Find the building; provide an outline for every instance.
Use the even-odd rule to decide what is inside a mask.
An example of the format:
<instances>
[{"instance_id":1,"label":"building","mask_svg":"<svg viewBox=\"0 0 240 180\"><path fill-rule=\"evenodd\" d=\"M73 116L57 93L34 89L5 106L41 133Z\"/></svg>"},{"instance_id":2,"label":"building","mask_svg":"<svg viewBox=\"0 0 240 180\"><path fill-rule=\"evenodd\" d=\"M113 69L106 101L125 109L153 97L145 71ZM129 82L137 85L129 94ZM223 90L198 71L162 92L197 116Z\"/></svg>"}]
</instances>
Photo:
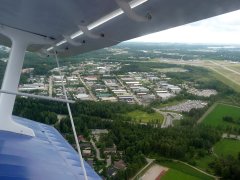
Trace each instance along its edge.
<instances>
[{"instance_id":1,"label":"building","mask_svg":"<svg viewBox=\"0 0 240 180\"><path fill-rule=\"evenodd\" d=\"M84 93L80 93L76 95L76 98L82 100L90 100L91 98L88 94Z\"/></svg>"},{"instance_id":2,"label":"building","mask_svg":"<svg viewBox=\"0 0 240 180\"><path fill-rule=\"evenodd\" d=\"M20 90L18 91L27 91L42 90L46 90L46 88L44 84L42 83L35 83L31 84L28 84L20 85L18 89Z\"/></svg>"},{"instance_id":3,"label":"building","mask_svg":"<svg viewBox=\"0 0 240 180\"><path fill-rule=\"evenodd\" d=\"M82 155L85 157L90 157L92 154L91 149L85 149L83 150L82 151Z\"/></svg>"},{"instance_id":4,"label":"building","mask_svg":"<svg viewBox=\"0 0 240 180\"><path fill-rule=\"evenodd\" d=\"M101 100L104 101L117 102L117 98L115 97L100 97Z\"/></svg>"},{"instance_id":5,"label":"building","mask_svg":"<svg viewBox=\"0 0 240 180\"><path fill-rule=\"evenodd\" d=\"M83 80L88 81L97 81L97 77L95 76L87 76L83 78L85 79Z\"/></svg>"},{"instance_id":6,"label":"building","mask_svg":"<svg viewBox=\"0 0 240 180\"><path fill-rule=\"evenodd\" d=\"M181 90L181 88L177 86L171 85L172 86L168 86L168 89L172 92L176 94L178 94Z\"/></svg>"},{"instance_id":7,"label":"building","mask_svg":"<svg viewBox=\"0 0 240 180\"><path fill-rule=\"evenodd\" d=\"M114 161L114 165L113 165L116 169L121 170L122 170L126 169L126 165L123 160L118 160L120 161Z\"/></svg>"},{"instance_id":8,"label":"building","mask_svg":"<svg viewBox=\"0 0 240 180\"><path fill-rule=\"evenodd\" d=\"M163 101L175 96L176 95L168 92L163 92L165 93L157 93L157 97L158 96L162 99L160 100L164 100Z\"/></svg>"}]
</instances>

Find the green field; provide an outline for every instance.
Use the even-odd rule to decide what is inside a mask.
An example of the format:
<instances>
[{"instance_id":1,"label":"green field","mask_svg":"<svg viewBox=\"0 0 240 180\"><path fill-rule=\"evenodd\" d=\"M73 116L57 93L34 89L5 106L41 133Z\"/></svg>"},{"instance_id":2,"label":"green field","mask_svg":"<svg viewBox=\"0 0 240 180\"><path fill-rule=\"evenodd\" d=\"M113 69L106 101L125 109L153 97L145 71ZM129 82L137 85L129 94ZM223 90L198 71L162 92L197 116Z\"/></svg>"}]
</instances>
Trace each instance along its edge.
<instances>
[{"instance_id":1,"label":"green field","mask_svg":"<svg viewBox=\"0 0 240 180\"><path fill-rule=\"evenodd\" d=\"M167 162L159 163L162 165L171 169L160 179L167 180L183 179L192 180L198 180L202 179L207 180L213 179L213 178L198 171L189 166L186 165L180 162L173 162L169 161Z\"/></svg>"},{"instance_id":2,"label":"green field","mask_svg":"<svg viewBox=\"0 0 240 180\"><path fill-rule=\"evenodd\" d=\"M145 123L152 122L157 123L155 122L159 123L162 123L164 118L162 114L156 112L154 113L148 113L143 111L138 110L130 112L126 115L130 117L135 121L141 123Z\"/></svg>"},{"instance_id":3,"label":"green field","mask_svg":"<svg viewBox=\"0 0 240 180\"><path fill-rule=\"evenodd\" d=\"M240 92L240 85L235 82L231 81L230 79L226 77L221 74L218 73L220 72L213 68L210 69L214 72L212 73L213 77L214 77L220 81L227 85L233 89L238 92Z\"/></svg>"},{"instance_id":4,"label":"green field","mask_svg":"<svg viewBox=\"0 0 240 180\"><path fill-rule=\"evenodd\" d=\"M161 180L177 180L175 179L184 180L199 180L199 178L186 174L180 171L173 169L169 169L171 170L168 170L166 174L162 177L161 176Z\"/></svg>"},{"instance_id":5,"label":"green field","mask_svg":"<svg viewBox=\"0 0 240 180\"><path fill-rule=\"evenodd\" d=\"M215 108L210 112L209 112L203 120L203 123L207 125L215 126L215 127L219 126L224 127L240 127L240 125L239 124L227 122L223 120L223 117L226 116L230 116L235 120L239 119L240 117L240 107L233 106L224 104L217 104Z\"/></svg>"},{"instance_id":6,"label":"green field","mask_svg":"<svg viewBox=\"0 0 240 180\"><path fill-rule=\"evenodd\" d=\"M201 158L199 158L195 160L196 162L196 167L202 170L211 174L212 174L214 173L212 169L209 168L209 164L215 160L213 159L217 158L213 155L209 155L205 156Z\"/></svg>"},{"instance_id":7,"label":"green field","mask_svg":"<svg viewBox=\"0 0 240 180\"><path fill-rule=\"evenodd\" d=\"M214 152L218 155L220 156L221 155L225 156L230 155L235 156L233 157L237 157L239 152L240 152L240 142L239 140L227 139L222 139L222 140L215 144L214 147Z\"/></svg>"},{"instance_id":8,"label":"green field","mask_svg":"<svg viewBox=\"0 0 240 180\"><path fill-rule=\"evenodd\" d=\"M201 169L211 174L212 173L213 175L213 171L208 165L212 162L219 156L226 156L231 155L235 157L236 159L238 156L239 151L240 153L240 142L239 140L227 139L223 139L221 140L215 144L213 148L216 155L215 157L212 153L212 155L208 155L202 158L196 159L195 158L196 163L196 167Z\"/></svg>"}]
</instances>

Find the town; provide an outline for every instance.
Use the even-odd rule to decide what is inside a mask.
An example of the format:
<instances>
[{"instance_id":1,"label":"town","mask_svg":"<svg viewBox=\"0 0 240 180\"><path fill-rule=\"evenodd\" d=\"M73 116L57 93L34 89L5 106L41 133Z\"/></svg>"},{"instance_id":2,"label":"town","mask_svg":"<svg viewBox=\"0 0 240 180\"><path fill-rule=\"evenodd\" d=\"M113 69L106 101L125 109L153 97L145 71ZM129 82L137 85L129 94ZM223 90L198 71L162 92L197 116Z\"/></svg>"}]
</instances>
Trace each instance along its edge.
<instances>
[{"instance_id":1,"label":"town","mask_svg":"<svg viewBox=\"0 0 240 180\"><path fill-rule=\"evenodd\" d=\"M95 101L124 102L130 104L136 104L144 106L147 106L155 101L159 101L163 102L175 97L184 90L190 94L201 97L208 97L216 95L217 91L213 89L196 89L195 86L187 82L176 84L171 84L171 78L167 76L166 72L168 72L167 68L161 70L149 72L134 72L118 73L122 66L129 66L125 63L115 62L107 62L85 61L77 64L66 66L61 66L60 69L56 68L49 71L48 75L33 75L34 68L26 68L22 70L22 73L28 77L24 82L19 85L19 91L60 98L64 99L64 96L62 84L66 87L68 98L72 100L81 101ZM122 157L122 151L118 151L115 144L111 147L105 147L104 149L100 146L101 142L109 132L107 129L91 129L90 139L86 139L83 135L79 135L78 139L80 143L83 156L88 163L97 170L99 174L106 174L107 177L114 177L120 170L125 170L127 166ZM200 109L207 106L207 102L200 100L189 100L187 99L179 103L157 108L153 108L153 110L163 116L163 121L159 123L161 128L166 128L174 125L174 122L182 119L182 112L188 112L192 109ZM173 68L169 71L178 72L185 72L188 70L175 69ZM58 115L58 123L66 116ZM59 75L59 69L62 75ZM141 122L142 125L147 123Z\"/></svg>"}]
</instances>

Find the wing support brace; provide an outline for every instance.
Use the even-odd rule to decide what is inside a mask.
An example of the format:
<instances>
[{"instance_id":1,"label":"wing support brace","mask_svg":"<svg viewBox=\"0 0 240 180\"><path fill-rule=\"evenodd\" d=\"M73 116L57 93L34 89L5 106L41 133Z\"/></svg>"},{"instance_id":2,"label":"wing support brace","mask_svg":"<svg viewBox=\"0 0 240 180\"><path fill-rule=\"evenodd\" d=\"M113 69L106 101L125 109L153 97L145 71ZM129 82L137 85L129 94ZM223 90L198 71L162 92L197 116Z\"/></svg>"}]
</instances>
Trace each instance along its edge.
<instances>
[{"instance_id":1,"label":"wing support brace","mask_svg":"<svg viewBox=\"0 0 240 180\"><path fill-rule=\"evenodd\" d=\"M145 16L138 15L136 12L134 12L129 3L124 0L115 0L115 1L125 14L131 19L138 22L145 22L149 21L152 17L149 13Z\"/></svg>"},{"instance_id":2,"label":"wing support brace","mask_svg":"<svg viewBox=\"0 0 240 180\"><path fill-rule=\"evenodd\" d=\"M41 49L38 54L42 57L46 57L44 55L48 56L47 57L51 56L55 55L54 54L50 52L45 49Z\"/></svg>"},{"instance_id":3,"label":"wing support brace","mask_svg":"<svg viewBox=\"0 0 240 180\"><path fill-rule=\"evenodd\" d=\"M48 38L27 32L20 30L1 25L0 26L0 33L6 36L12 41L12 45L11 49L10 54L4 76L1 91L9 91L16 92L18 88L21 72L24 60L25 52L28 46L32 44L40 44L45 45L50 44L53 42ZM2 93L0 96L0 130L5 131L31 136L35 136L34 131L30 128L23 125L19 124L12 119L12 113L16 97L16 95L12 94L8 94Z\"/></svg>"},{"instance_id":4,"label":"wing support brace","mask_svg":"<svg viewBox=\"0 0 240 180\"><path fill-rule=\"evenodd\" d=\"M65 35L63 35L64 39L71 45L76 46L80 46L83 44L80 42L78 42L74 40L69 36Z\"/></svg>"},{"instance_id":5,"label":"wing support brace","mask_svg":"<svg viewBox=\"0 0 240 180\"><path fill-rule=\"evenodd\" d=\"M100 35L95 34L89 30L87 26L78 25L80 26L78 26L79 28L84 34L85 35L90 38L95 39L97 39L101 37Z\"/></svg>"},{"instance_id":6,"label":"wing support brace","mask_svg":"<svg viewBox=\"0 0 240 180\"><path fill-rule=\"evenodd\" d=\"M41 96L33 94L23 93L19 92L5 91L0 89L0 93L11 94L11 95L24 96L32 98L47 100L52 101L58 102L69 103L75 103L75 101L69 100L58 98L43 96Z\"/></svg>"}]
</instances>

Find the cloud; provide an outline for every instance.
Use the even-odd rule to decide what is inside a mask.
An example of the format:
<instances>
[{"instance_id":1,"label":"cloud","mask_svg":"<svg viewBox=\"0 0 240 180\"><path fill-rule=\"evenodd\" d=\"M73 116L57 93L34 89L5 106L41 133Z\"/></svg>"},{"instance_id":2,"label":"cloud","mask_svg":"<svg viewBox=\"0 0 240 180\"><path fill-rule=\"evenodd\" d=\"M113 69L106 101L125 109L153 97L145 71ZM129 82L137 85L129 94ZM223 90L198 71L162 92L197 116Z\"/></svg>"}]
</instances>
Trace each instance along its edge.
<instances>
[{"instance_id":1,"label":"cloud","mask_svg":"<svg viewBox=\"0 0 240 180\"><path fill-rule=\"evenodd\" d=\"M173 42L180 43L206 43L229 44L240 44L240 11L235 11L230 13L229 13L211 18L182 26L163 31L138 38L132 40L130 41L147 42L170 42L175 43Z\"/></svg>"}]
</instances>

